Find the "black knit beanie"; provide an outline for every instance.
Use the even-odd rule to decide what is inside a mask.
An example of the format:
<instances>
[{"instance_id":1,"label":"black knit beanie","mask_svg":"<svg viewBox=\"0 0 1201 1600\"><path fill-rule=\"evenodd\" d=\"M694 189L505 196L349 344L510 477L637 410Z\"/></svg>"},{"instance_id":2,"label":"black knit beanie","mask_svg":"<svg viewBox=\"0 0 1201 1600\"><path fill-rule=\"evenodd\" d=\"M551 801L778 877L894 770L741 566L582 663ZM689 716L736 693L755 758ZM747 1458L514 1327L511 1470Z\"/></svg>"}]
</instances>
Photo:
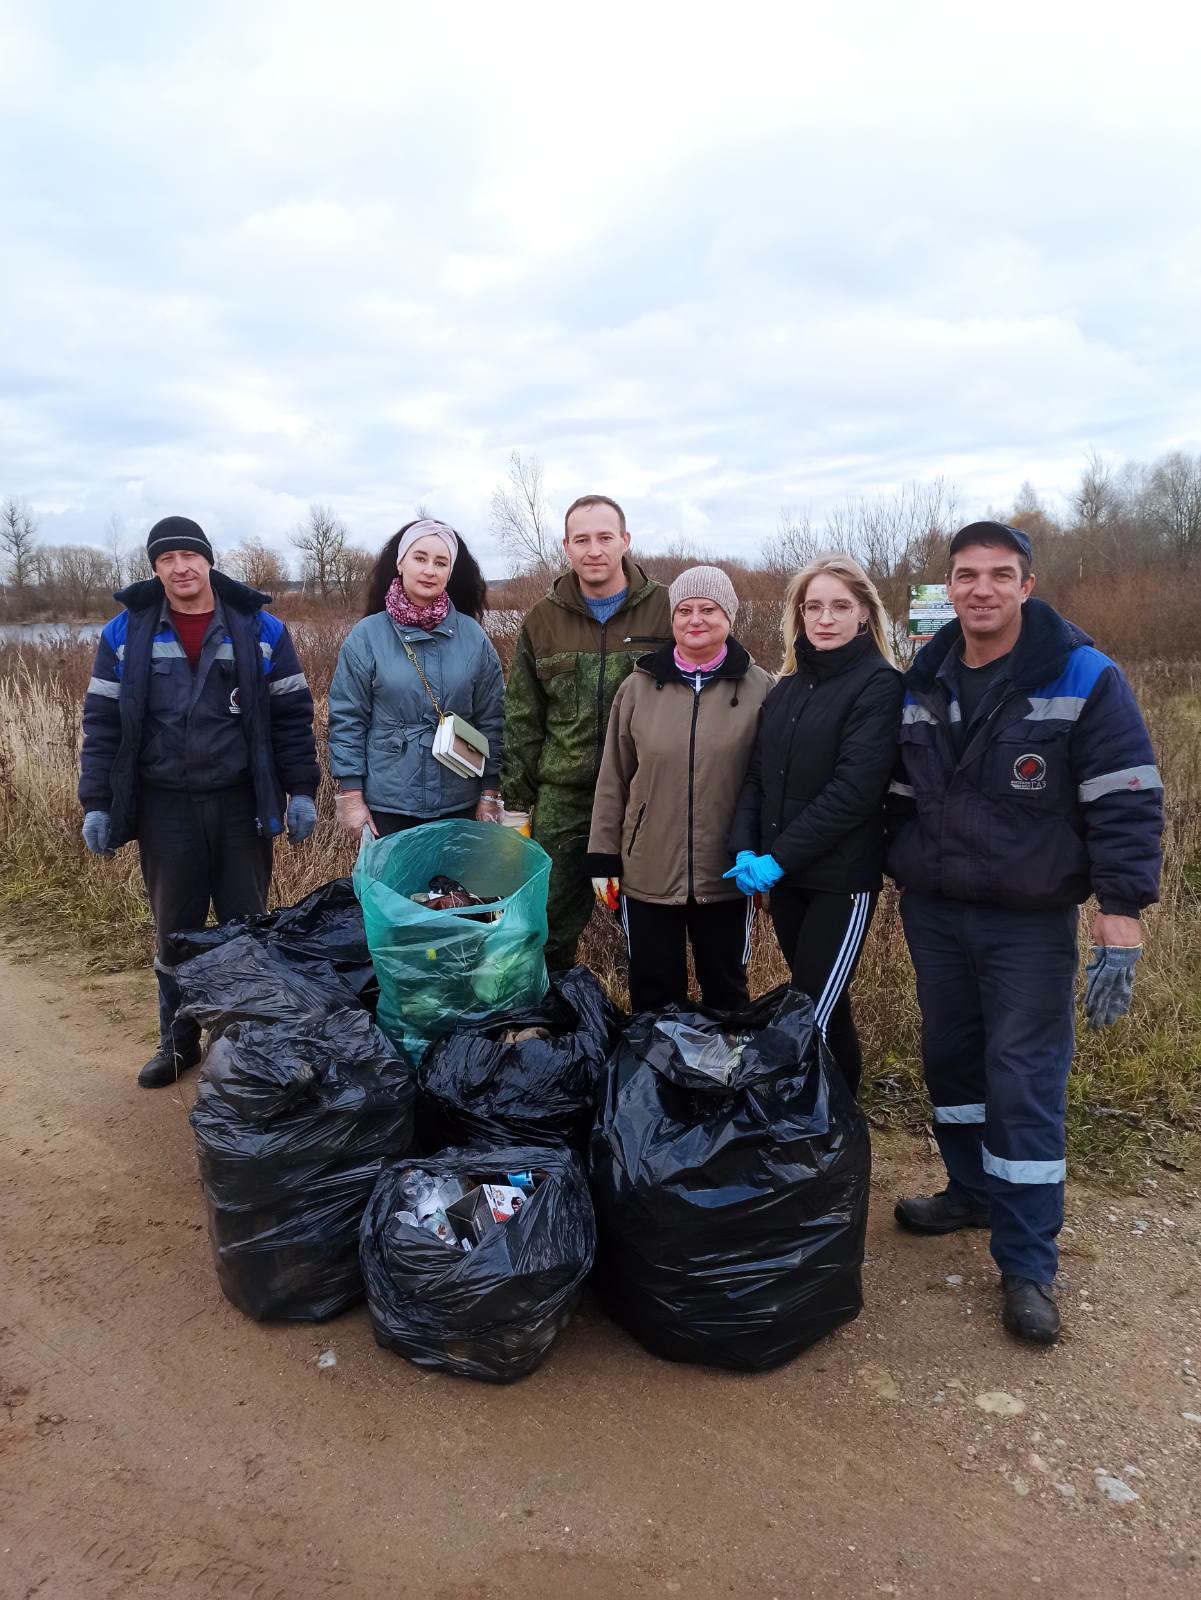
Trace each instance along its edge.
<instances>
[{"instance_id":1,"label":"black knit beanie","mask_svg":"<svg viewBox=\"0 0 1201 1600\"><path fill-rule=\"evenodd\" d=\"M152 566L160 555L177 550L187 550L203 555L211 567L214 563L214 553L207 537L196 521L180 516L169 516L156 523L151 529L147 537L147 553Z\"/></svg>"}]
</instances>

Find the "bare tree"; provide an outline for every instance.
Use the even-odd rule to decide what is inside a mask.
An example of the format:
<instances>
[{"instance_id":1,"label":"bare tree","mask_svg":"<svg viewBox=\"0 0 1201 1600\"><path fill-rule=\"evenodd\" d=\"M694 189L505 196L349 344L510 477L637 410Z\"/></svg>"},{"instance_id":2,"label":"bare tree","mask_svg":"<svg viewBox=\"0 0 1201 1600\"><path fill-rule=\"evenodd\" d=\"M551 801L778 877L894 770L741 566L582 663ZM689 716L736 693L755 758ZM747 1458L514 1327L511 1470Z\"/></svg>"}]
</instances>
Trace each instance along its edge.
<instances>
[{"instance_id":1,"label":"bare tree","mask_svg":"<svg viewBox=\"0 0 1201 1600\"><path fill-rule=\"evenodd\" d=\"M789 577L811 561L823 548L820 535L814 531L808 515L795 508L780 508L776 533L764 543L762 553L763 564L767 569L783 578Z\"/></svg>"},{"instance_id":2,"label":"bare tree","mask_svg":"<svg viewBox=\"0 0 1201 1600\"><path fill-rule=\"evenodd\" d=\"M364 599L367 584L376 561L376 556L361 547L346 544L339 557L335 572L335 578L338 592L345 605L360 605Z\"/></svg>"},{"instance_id":3,"label":"bare tree","mask_svg":"<svg viewBox=\"0 0 1201 1600\"><path fill-rule=\"evenodd\" d=\"M22 501L10 495L0 510L0 549L6 558L8 580L15 598L21 598L35 579L35 555L37 522L30 508Z\"/></svg>"},{"instance_id":4,"label":"bare tree","mask_svg":"<svg viewBox=\"0 0 1201 1600\"><path fill-rule=\"evenodd\" d=\"M289 580L286 560L279 553L264 546L262 540L254 536L247 536L230 550L225 559L225 568L232 575L254 588L275 594Z\"/></svg>"},{"instance_id":5,"label":"bare tree","mask_svg":"<svg viewBox=\"0 0 1201 1600\"><path fill-rule=\"evenodd\" d=\"M348 529L328 507L311 505L307 519L291 535L292 542L302 555L302 580L314 586L323 602L340 591L337 574L348 536Z\"/></svg>"},{"instance_id":6,"label":"bare tree","mask_svg":"<svg viewBox=\"0 0 1201 1600\"><path fill-rule=\"evenodd\" d=\"M147 580L154 577L153 565L144 544L127 546L123 554L122 562L125 582L130 583Z\"/></svg>"},{"instance_id":7,"label":"bare tree","mask_svg":"<svg viewBox=\"0 0 1201 1600\"><path fill-rule=\"evenodd\" d=\"M87 617L106 594L109 574L109 558L105 551L94 546L65 545L48 547L49 575L46 585L52 605L73 620Z\"/></svg>"},{"instance_id":8,"label":"bare tree","mask_svg":"<svg viewBox=\"0 0 1201 1600\"><path fill-rule=\"evenodd\" d=\"M509 556L514 572L535 569L555 572L563 566L557 531L552 524L543 489L543 467L538 457L524 458L516 449L510 455L507 482L493 491L491 502L491 528L499 543Z\"/></svg>"},{"instance_id":9,"label":"bare tree","mask_svg":"<svg viewBox=\"0 0 1201 1600\"><path fill-rule=\"evenodd\" d=\"M1181 451L1174 451L1162 457L1154 464L1148 477L1142 503L1161 541L1178 561L1185 562L1201 550L1201 457L1194 459Z\"/></svg>"},{"instance_id":10,"label":"bare tree","mask_svg":"<svg viewBox=\"0 0 1201 1600\"><path fill-rule=\"evenodd\" d=\"M1078 485L1071 497L1071 503L1086 532L1095 534L1103 530L1115 519L1121 508L1121 501L1109 466L1096 450L1092 450L1086 459Z\"/></svg>"},{"instance_id":11,"label":"bare tree","mask_svg":"<svg viewBox=\"0 0 1201 1600\"><path fill-rule=\"evenodd\" d=\"M105 547L108 556L109 568L107 581L112 589L120 589L126 581L126 555L125 534L122 520L116 512L111 512L106 527Z\"/></svg>"}]
</instances>

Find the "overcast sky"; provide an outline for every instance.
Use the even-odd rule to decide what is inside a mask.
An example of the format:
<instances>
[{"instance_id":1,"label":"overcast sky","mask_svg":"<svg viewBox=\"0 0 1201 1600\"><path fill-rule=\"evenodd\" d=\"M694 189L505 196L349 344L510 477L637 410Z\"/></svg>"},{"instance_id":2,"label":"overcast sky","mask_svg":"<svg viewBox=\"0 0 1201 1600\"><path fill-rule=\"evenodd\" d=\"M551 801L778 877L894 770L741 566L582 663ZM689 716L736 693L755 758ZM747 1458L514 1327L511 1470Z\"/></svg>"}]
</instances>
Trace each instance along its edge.
<instances>
[{"instance_id":1,"label":"overcast sky","mask_svg":"<svg viewBox=\"0 0 1201 1600\"><path fill-rule=\"evenodd\" d=\"M1009 503L1023 478L1049 496L1070 487L1090 447L1118 461L1201 444L1198 26L1185 4L854 5L434 5L207 0L205 5L0 2L4 106L0 129L0 493L25 496L49 541L99 541L113 512L134 541L163 513L193 514L223 547L250 533L280 547L311 501L328 503L374 548L421 504L459 525L494 575L505 569L488 530L488 501L513 448L542 459L553 505L590 490L616 495L647 547L684 535L718 553L753 553L787 506L820 514L842 499L944 476L967 512Z\"/></svg>"}]
</instances>

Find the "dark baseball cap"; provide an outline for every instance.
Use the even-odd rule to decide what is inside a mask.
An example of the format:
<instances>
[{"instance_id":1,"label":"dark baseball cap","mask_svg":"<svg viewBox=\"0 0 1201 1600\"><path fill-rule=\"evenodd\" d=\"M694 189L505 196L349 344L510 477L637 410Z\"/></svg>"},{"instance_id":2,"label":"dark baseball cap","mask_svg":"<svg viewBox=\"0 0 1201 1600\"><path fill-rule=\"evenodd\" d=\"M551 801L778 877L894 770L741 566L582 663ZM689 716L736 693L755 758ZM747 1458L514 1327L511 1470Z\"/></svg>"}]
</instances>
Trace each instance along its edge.
<instances>
[{"instance_id":1,"label":"dark baseball cap","mask_svg":"<svg viewBox=\"0 0 1201 1600\"><path fill-rule=\"evenodd\" d=\"M1023 531L1012 526L989 520L984 520L965 525L952 536L948 554L951 558L960 550L974 544L989 545L1004 544L1016 550L1030 564L1034 563L1031 541Z\"/></svg>"}]
</instances>

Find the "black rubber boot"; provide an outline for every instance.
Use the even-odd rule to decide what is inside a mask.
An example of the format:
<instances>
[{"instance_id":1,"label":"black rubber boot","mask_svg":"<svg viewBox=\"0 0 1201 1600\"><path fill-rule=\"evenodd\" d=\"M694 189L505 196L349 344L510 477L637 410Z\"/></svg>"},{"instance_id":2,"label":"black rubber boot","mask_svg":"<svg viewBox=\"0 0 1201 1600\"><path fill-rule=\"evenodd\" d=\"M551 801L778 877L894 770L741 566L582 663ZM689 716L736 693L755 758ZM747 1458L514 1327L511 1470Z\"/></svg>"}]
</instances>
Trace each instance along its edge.
<instances>
[{"instance_id":1,"label":"black rubber boot","mask_svg":"<svg viewBox=\"0 0 1201 1600\"><path fill-rule=\"evenodd\" d=\"M1001 1278L1004 1300L1002 1318L1005 1328L1017 1337L1029 1342L1045 1345L1054 1344L1060 1335L1061 1320L1051 1288L1022 1277L1006 1275Z\"/></svg>"},{"instance_id":2,"label":"black rubber boot","mask_svg":"<svg viewBox=\"0 0 1201 1600\"><path fill-rule=\"evenodd\" d=\"M898 1223L909 1231L932 1235L939 1235L970 1228L989 1228L991 1223L988 1209L960 1201L947 1190L938 1194L899 1200L894 1207L894 1215Z\"/></svg>"},{"instance_id":3,"label":"black rubber boot","mask_svg":"<svg viewBox=\"0 0 1201 1600\"><path fill-rule=\"evenodd\" d=\"M160 1087L176 1082L180 1075L198 1064L202 1053L199 1040L190 1045L175 1050L170 1044L161 1045L156 1053L140 1070L137 1081L140 1086L148 1088Z\"/></svg>"}]
</instances>

